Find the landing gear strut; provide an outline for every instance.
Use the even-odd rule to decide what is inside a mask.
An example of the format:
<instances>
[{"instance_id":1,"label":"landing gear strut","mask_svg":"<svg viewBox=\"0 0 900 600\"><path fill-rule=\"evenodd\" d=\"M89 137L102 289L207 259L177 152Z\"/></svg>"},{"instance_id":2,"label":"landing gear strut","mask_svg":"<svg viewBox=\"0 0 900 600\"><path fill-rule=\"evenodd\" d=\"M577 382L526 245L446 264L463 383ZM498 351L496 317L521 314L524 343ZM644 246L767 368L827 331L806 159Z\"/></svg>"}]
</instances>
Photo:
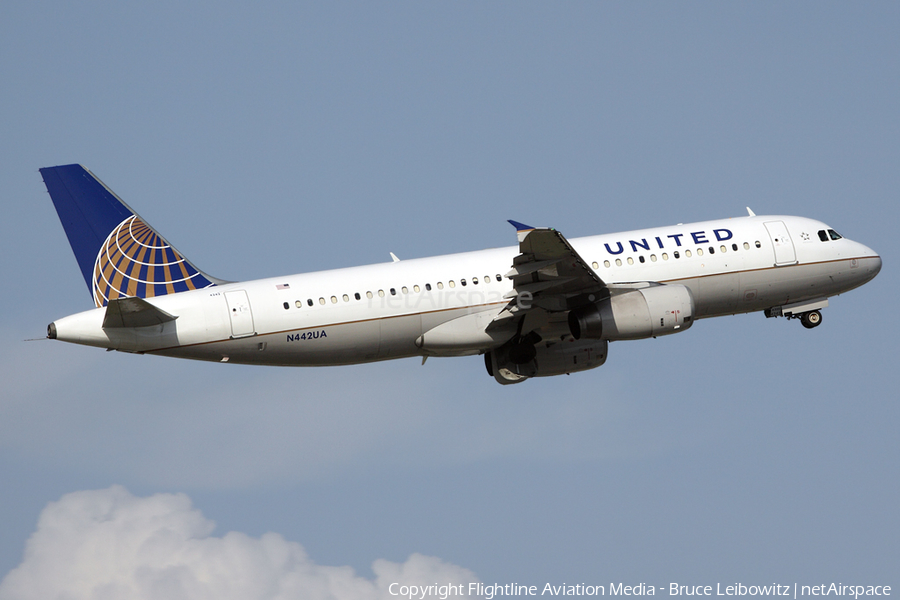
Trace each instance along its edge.
<instances>
[{"instance_id":1,"label":"landing gear strut","mask_svg":"<svg viewBox=\"0 0 900 600\"><path fill-rule=\"evenodd\" d=\"M801 323L805 328L810 329L814 328L821 324L822 320L822 316L820 311L816 310L803 313L800 316Z\"/></svg>"}]
</instances>

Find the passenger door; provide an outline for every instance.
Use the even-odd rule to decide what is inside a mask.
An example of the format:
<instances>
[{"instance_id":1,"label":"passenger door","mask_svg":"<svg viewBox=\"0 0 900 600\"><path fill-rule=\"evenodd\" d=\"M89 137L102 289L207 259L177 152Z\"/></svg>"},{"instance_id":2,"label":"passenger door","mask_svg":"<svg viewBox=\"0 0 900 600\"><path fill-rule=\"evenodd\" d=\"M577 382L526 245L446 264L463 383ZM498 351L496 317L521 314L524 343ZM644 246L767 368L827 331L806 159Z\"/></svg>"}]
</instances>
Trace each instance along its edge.
<instances>
[{"instance_id":1,"label":"passenger door","mask_svg":"<svg viewBox=\"0 0 900 600\"><path fill-rule=\"evenodd\" d=\"M783 221L772 221L764 223L773 244L775 257L775 266L781 266L795 264L797 261L794 246L786 226Z\"/></svg>"},{"instance_id":2,"label":"passenger door","mask_svg":"<svg viewBox=\"0 0 900 600\"><path fill-rule=\"evenodd\" d=\"M254 326L253 318L247 293L243 290L225 292L225 296L231 322L232 332L232 338L237 338L250 336L256 334Z\"/></svg>"}]
</instances>

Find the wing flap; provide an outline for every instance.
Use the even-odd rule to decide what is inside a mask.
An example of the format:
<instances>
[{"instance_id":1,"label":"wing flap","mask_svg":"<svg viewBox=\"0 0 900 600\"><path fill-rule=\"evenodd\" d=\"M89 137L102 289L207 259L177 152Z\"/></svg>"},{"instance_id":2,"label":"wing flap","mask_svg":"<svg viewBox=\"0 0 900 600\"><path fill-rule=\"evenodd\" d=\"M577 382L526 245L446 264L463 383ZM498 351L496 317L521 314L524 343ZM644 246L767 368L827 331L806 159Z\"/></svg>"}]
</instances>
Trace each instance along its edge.
<instances>
[{"instance_id":1,"label":"wing flap","mask_svg":"<svg viewBox=\"0 0 900 600\"><path fill-rule=\"evenodd\" d=\"M533 228L526 231L520 239L520 254L515 257L512 270L506 275L513 281L514 291L511 297L518 299L522 294L529 295L531 303L546 310L553 311L567 310L584 303L579 299L594 295L593 301L609 294L606 284L580 256L560 232L547 228Z\"/></svg>"},{"instance_id":2,"label":"wing flap","mask_svg":"<svg viewBox=\"0 0 900 600\"><path fill-rule=\"evenodd\" d=\"M513 269L506 273L504 277L511 278L522 275L527 275L537 271L542 271L549 275L557 275L556 269L551 268L556 266L563 258L541 261L527 262L517 265L515 263Z\"/></svg>"},{"instance_id":3,"label":"wing flap","mask_svg":"<svg viewBox=\"0 0 900 600\"><path fill-rule=\"evenodd\" d=\"M511 301L495 317L488 329L494 329L519 320L537 311L541 313L544 320L550 317L546 313L562 312L608 296L610 291L602 280L580 256L560 232L549 228L536 228L513 221L509 222L516 227L520 253L514 258L512 268L505 276L513 282L513 290L503 296ZM520 322L520 329L528 329L525 322Z\"/></svg>"}]
</instances>

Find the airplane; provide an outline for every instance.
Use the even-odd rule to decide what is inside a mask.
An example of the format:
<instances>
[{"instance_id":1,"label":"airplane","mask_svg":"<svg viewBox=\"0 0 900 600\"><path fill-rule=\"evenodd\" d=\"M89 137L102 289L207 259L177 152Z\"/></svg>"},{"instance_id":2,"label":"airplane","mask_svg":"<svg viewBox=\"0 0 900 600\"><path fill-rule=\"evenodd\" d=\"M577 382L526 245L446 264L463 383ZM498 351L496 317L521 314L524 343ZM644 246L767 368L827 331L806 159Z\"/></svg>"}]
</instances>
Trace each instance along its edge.
<instances>
[{"instance_id":1,"label":"airplane","mask_svg":"<svg viewBox=\"0 0 900 600\"><path fill-rule=\"evenodd\" d=\"M600 367L607 359L609 342L653 338L687 331L697 319L761 311L768 317L798 318L806 329L819 326L829 298L865 284L879 273L883 260L874 250L843 237L823 222L796 216L757 216L748 208L748 216L571 239L552 228L531 227L515 221L517 246L402 261L391 253L392 262L239 282L219 280L198 269L86 168L74 164L39 169L97 308L52 321L46 335L51 339L118 351L229 363L292 366L344 365L411 357L483 355L488 374L501 384L519 383L529 378L573 373Z\"/></svg>"}]
</instances>

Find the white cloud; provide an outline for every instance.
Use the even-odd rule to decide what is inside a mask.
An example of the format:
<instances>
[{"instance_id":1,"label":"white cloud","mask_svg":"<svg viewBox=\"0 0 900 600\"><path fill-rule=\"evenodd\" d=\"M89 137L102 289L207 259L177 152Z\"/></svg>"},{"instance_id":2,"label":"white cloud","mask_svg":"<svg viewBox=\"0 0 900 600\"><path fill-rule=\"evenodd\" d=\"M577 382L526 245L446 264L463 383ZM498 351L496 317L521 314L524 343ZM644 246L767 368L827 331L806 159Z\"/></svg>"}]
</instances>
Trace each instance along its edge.
<instances>
[{"instance_id":1,"label":"white cloud","mask_svg":"<svg viewBox=\"0 0 900 600\"><path fill-rule=\"evenodd\" d=\"M479 581L471 571L428 556L413 553L404 564L378 559L373 565L375 581L356 575L351 567L325 567L312 562L301 545L270 532L257 539L234 531L219 537L211 536L214 526L183 494L158 494L145 498L136 497L119 485L107 489L71 493L48 505L39 518L37 529L28 541L23 562L0 582L0 600L94 600L265 599L342 600L399 598L389 592L392 583L407 585L462 584Z\"/></svg>"}]
</instances>

